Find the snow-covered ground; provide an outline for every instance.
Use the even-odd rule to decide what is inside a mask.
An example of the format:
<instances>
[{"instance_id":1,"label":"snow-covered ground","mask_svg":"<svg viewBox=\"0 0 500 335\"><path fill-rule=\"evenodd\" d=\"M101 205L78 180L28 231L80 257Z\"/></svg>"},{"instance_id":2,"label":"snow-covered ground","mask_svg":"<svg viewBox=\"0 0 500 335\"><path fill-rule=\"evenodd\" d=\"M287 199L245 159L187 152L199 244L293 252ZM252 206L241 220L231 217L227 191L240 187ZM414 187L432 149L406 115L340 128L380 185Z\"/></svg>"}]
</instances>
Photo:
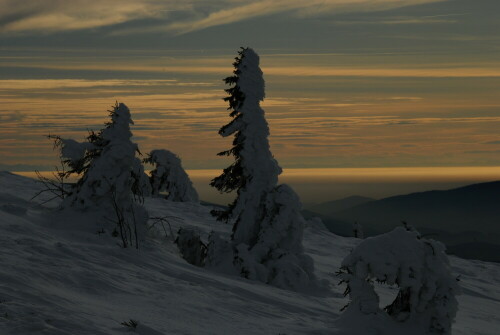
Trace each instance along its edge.
<instances>
[{"instance_id":1,"label":"snow-covered ground","mask_svg":"<svg viewBox=\"0 0 500 335\"><path fill-rule=\"evenodd\" d=\"M55 210L57 204L52 202L40 207L41 198L29 201L40 186L31 179L0 171L0 334L127 334L132 330L120 323L135 320L139 323L134 332L141 335L195 334L340 334L335 322L340 310L349 301L342 295L344 288L335 275L342 260L357 243L357 239L340 237L316 226L307 227L304 236L305 251L315 260L315 272L318 278L330 282L330 288L310 294L295 293L237 277L226 276L188 264L181 257L171 236L166 237L161 227L151 230L149 236L142 242L139 250L119 248L117 239L105 234L98 233L101 224L94 213L79 213ZM500 264L466 260L450 256L454 273L459 277L463 293L459 298L459 311L453 329L453 334L498 334L500 326ZM181 226L195 227L205 240L211 229L229 235L230 227L213 219L209 213L210 208L190 203L177 203L159 199L146 199L146 206L151 216L168 216L174 233ZM386 305L395 294L394 289L381 287L378 292Z\"/></svg>"}]
</instances>

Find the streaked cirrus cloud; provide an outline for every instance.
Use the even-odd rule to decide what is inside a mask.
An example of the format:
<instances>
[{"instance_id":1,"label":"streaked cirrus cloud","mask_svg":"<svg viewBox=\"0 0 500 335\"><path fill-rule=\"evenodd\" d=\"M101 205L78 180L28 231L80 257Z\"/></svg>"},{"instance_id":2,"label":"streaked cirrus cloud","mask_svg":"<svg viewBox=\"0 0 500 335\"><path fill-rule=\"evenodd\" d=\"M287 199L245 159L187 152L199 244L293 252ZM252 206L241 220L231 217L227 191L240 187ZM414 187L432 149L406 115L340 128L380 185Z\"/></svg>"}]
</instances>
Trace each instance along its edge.
<instances>
[{"instance_id":1,"label":"streaked cirrus cloud","mask_svg":"<svg viewBox=\"0 0 500 335\"><path fill-rule=\"evenodd\" d=\"M179 22L175 22L167 26L167 30L172 30L182 34L215 26L233 23L243 20L268 15L286 12L290 12L299 17L308 17L333 13L382 11L396 8L435 2L445 1L447 0L312 0L308 1L298 0L261 0L246 2L240 5L223 7L223 9L211 12L204 18Z\"/></svg>"},{"instance_id":2,"label":"streaked cirrus cloud","mask_svg":"<svg viewBox=\"0 0 500 335\"><path fill-rule=\"evenodd\" d=\"M62 0L25 1L9 0L0 0L0 31L7 32L19 32L23 31L40 32L75 30L93 28L113 25L137 19L165 16L169 10L178 10L191 8L191 6L180 1L169 1L147 0L143 1L129 0L74 0L70 1Z\"/></svg>"},{"instance_id":3,"label":"streaked cirrus cloud","mask_svg":"<svg viewBox=\"0 0 500 335\"><path fill-rule=\"evenodd\" d=\"M0 0L0 32L28 32L35 33L87 29L115 25L131 21L143 19L155 19L155 25L145 27L138 25L131 29L120 27L126 31L168 30L180 34L231 23L262 16L288 12L297 17L308 17L333 13L382 11L402 7L442 1L447 0L312 0L308 1L296 0L265 0L251 1L217 0L209 1L194 0L189 2L176 0L54 0L34 1Z\"/></svg>"}]
</instances>

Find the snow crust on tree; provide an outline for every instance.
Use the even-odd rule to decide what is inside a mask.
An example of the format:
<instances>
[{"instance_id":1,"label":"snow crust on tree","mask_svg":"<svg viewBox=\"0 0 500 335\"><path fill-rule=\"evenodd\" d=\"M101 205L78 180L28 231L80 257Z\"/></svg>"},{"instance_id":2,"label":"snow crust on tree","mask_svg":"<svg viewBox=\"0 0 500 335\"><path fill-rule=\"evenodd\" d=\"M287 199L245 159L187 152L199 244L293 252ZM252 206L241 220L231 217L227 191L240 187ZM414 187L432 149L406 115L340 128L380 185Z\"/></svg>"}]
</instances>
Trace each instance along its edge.
<instances>
[{"instance_id":1,"label":"snow crust on tree","mask_svg":"<svg viewBox=\"0 0 500 335\"><path fill-rule=\"evenodd\" d=\"M269 128L260 104L265 95L263 74L259 66L259 57L251 48L242 48L234 64L234 75L225 79L225 83L233 86L225 91L230 95L225 100L229 102L230 114L232 121L220 129L219 134L225 137L234 135L233 148L218 154L222 156L234 156L235 162L223 171L220 176L212 180L212 185L222 192L237 191L237 197L227 210L213 212L219 219L233 222L233 231L230 241L225 241L215 234L210 236L208 247L207 266L290 290L302 290L315 283L313 260L303 253L302 238L305 221L300 213L301 205L298 197L288 185L277 186L278 177L282 170L271 153L268 139Z\"/></svg>"},{"instance_id":2,"label":"snow crust on tree","mask_svg":"<svg viewBox=\"0 0 500 335\"><path fill-rule=\"evenodd\" d=\"M415 332L422 334L451 334L451 325L459 308L455 297L460 291L457 281L452 274L444 245L438 241L424 239L415 231L410 231L399 226L391 232L366 239L357 246L343 261L340 275L343 281L347 283L347 292L350 297L350 302L345 313L340 317L345 320L363 322L362 318L371 315L371 320L383 329L383 323L400 323L407 326L409 333ZM399 286L399 292L394 302L382 310L379 306L379 297L374 289L373 281Z\"/></svg>"},{"instance_id":3,"label":"snow crust on tree","mask_svg":"<svg viewBox=\"0 0 500 335\"><path fill-rule=\"evenodd\" d=\"M155 167L150 174L150 182L152 186L152 194L157 196L162 192L168 192L167 200L182 202L199 202L199 198L198 194L185 170L183 169L180 158L175 154L167 150L159 149L157 150L153 150L149 153L149 157L145 159L145 161L154 165Z\"/></svg>"},{"instance_id":4,"label":"snow crust on tree","mask_svg":"<svg viewBox=\"0 0 500 335\"><path fill-rule=\"evenodd\" d=\"M132 190L133 180L132 175L135 159L135 154L137 150L137 145L131 141L132 134L130 130L130 124L133 124L130 112L128 108L125 104L121 103L114 106L113 110L110 112L111 122L107 123L105 128L100 132L98 136L103 144L99 151L91 161L87 169L71 194L63 201L63 206L68 206L84 209L91 207L101 207L103 204L110 205L110 196L114 197L117 203L126 207L130 207L132 200ZM72 147L71 154L72 158L78 158L75 152L85 146L75 144L65 140L63 148L69 143L72 143L67 148Z\"/></svg>"}]
</instances>

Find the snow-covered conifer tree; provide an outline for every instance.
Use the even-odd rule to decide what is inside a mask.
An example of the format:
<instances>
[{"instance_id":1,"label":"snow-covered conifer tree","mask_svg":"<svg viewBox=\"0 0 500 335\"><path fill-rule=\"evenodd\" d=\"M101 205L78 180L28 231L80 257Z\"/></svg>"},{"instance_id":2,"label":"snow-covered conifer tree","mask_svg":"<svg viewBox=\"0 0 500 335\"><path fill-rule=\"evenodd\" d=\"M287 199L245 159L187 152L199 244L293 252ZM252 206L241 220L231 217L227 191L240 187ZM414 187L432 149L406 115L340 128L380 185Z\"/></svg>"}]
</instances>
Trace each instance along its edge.
<instances>
[{"instance_id":1,"label":"snow-covered conifer tree","mask_svg":"<svg viewBox=\"0 0 500 335\"><path fill-rule=\"evenodd\" d=\"M144 161L154 165L155 167L150 174L150 181L152 188L152 194L157 196L162 192L168 192L167 200L182 202L199 202L199 198L197 192L193 186L189 177L182 167L180 158L173 153L167 150L152 150Z\"/></svg>"},{"instance_id":2,"label":"snow-covered conifer tree","mask_svg":"<svg viewBox=\"0 0 500 335\"><path fill-rule=\"evenodd\" d=\"M109 202L109 195L114 191L117 203L125 205L131 203L132 199L133 170L137 145L131 141L132 134L129 126L133 123L129 109L125 104L121 103L115 105L110 113L111 121L106 124L105 128L88 140L92 145L87 146L72 144L75 149L90 149L90 158L81 178L72 193L65 200L64 205L85 209L89 207L98 207ZM62 154L69 158L67 151L69 142L65 140L63 145ZM77 155L75 150L71 159L76 162L81 154Z\"/></svg>"},{"instance_id":3,"label":"snow-covered conifer tree","mask_svg":"<svg viewBox=\"0 0 500 335\"><path fill-rule=\"evenodd\" d=\"M346 311L339 322L351 323L355 321L361 323L367 323L368 327L375 327L379 329L387 329L386 333L394 333L388 330L397 327L402 333L406 324L408 333L429 334L451 334L451 326L459 306L455 297L460 291L456 279L452 274L444 245L438 241L424 239L415 231L409 231L402 227L398 227L391 232L363 240L343 261L340 275L342 279L348 286L346 291L349 295L351 301ZM379 298L372 284L373 280L390 285L395 285L399 286L399 292L393 303L385 307L383 312L379 307ZM397 324L387 324L388 320ZM370 324L374 322L378 325Z\"/></svg>"},{"instance_id":4,"label":"snow-covered conifer tree","mask_svg":"<svg viewBox=\"0 0 500 335\"><path fill-rule=\"evenodd\" d=\"M260 103L265 97L263 74L259 66L259 57L251 48L242 48L234 64L234 75L226 78L225 83L232 86L226 90L229 96L225 98L229 105L231 121L219 130L219 134L224 137L234 135L233 145L231 149L219 153L220 156L233 156L235 160L220 176L212 180L211 184L221 192L237 191L237 197L226 211L212 211L218 219L233 222L231 241L224 241L212 233L208 248L207 265L220 268L226 271L228 267L246 278L257 280L284 288L300 290L308 286L314 278L312 259L303 253L302 244L302 235L304 220L300 213L301 204L295 192L286 185L277 186L278 176L282 171L271 152L268 139L269 129ZM228 248L232 250L232 260L229 265L227 253Z\"/></svg>"},{"instance_id":5,"label":"snow-covered conifer tree","mask_svg":"<svg viewBox=\"0 0 500 335\"><path fill-rule=\"evenodd\" d=\"M122 238L123 246L134 245L138 247L139 236L144 232L147 215L146 210L134 201L138 199L142 200L143 195L149 195L150 190L147 176L144 172L141 162L134 154L139 151L137 145L131 141L132 134L129 126L133 123L130 112L126 105L122 103L117 103L110 112L111 121L105 124L105 128L97 133L91 131L86 142L80 143L73 140L56 137L56 145L60 146L62 160L71 169L67 171L68 175L75 173L81 176L67 197L63 200L62 207L68 207L86 210L91 209L101 209L108 213L114 213L114 218L106 217L117 223L116 232Z\"/></svg>"},{"instance_id":6,"label":"snow-covered conifer tree","mask_svg":"<svg viewBox=\"0 0 500 335\"><path fill-rule=\"evenodd\" d=\"M265 216L264 207L267 195L276 185L278 181L278 176L282 171L271 152L268 140L269 128L264 116L264 112L260 105L265 96L263 74L259 66L259 57L251 48L242 48L239 52L239 56L233 64L235 68L234 75L224 79L225 83L232 86L225 91L230 95L224 99L229 103L230 116L233 120L219 130L219 134L224 137L234 135L233 145L231 149L219 153L218 155L234 156L235 160L233 164L226 168L220 176L212 180L211 185L223 192L237 191L237 197L227 211L214 212L220 220L234 220L233 239L237 242L242 242L250 245L256 242L259 229L258 222Z\"/></svg>"}]
</instances>

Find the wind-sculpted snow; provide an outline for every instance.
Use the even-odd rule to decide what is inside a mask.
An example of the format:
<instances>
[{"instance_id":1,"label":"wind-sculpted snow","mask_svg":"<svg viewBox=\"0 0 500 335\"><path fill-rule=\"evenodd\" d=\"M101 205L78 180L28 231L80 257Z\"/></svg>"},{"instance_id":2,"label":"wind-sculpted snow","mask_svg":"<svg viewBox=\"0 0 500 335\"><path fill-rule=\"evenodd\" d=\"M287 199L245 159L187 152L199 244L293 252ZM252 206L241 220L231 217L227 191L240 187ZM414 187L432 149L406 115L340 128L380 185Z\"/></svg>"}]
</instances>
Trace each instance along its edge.
<instances>
[{"instance_id":1,"label":"wind-sculpted snow","mask_svg":"<svg viewBox=\"0 0 500 335\"><path fill-rule=\"evenodd\" d=\"M304 251L314 259L316 277L330 282L330 288L307 294L298 293L236 276L226 275L187 263L182 257L173 241L177 230L182 227L196 230L205 243L212 230L227 241L231 233L229 225L216 221L209 213L210 209L195 203L173 202L157 198L146 198L145 205L151 217L167 217L174 236L170 232L169 226L165 223L166 233L159 224L150 229L145 241L138 250L120 247L116 238L100 232L101 223L97 213L55 210L56 204L41 206L29 199L39 190L40 185L33 180L0 171L0 335L62 334L81 335L238 334L315 334L346 335L336 322L348 300L343 295L344 286L337 286L339 279L335 274L342 261L361 240L339 237L323 229L318 222L307 223L303 238ZM453 277L459 277L463 294L458 296L459 308L452 330L454 335L497 335L500 322L500 264L465 260L450 256ZM135 334L120 323L137 320L138 324ZM379 293L383 299L393 295L394 288L386 287ZM400 335L407 332L382 331L377 334ZM4 211L16 205L17 211ZM371 332L357 334L376 334L374 327ZM352 322L362 326L361 321L357 319Z\"/></svg>"}]
</instances>

